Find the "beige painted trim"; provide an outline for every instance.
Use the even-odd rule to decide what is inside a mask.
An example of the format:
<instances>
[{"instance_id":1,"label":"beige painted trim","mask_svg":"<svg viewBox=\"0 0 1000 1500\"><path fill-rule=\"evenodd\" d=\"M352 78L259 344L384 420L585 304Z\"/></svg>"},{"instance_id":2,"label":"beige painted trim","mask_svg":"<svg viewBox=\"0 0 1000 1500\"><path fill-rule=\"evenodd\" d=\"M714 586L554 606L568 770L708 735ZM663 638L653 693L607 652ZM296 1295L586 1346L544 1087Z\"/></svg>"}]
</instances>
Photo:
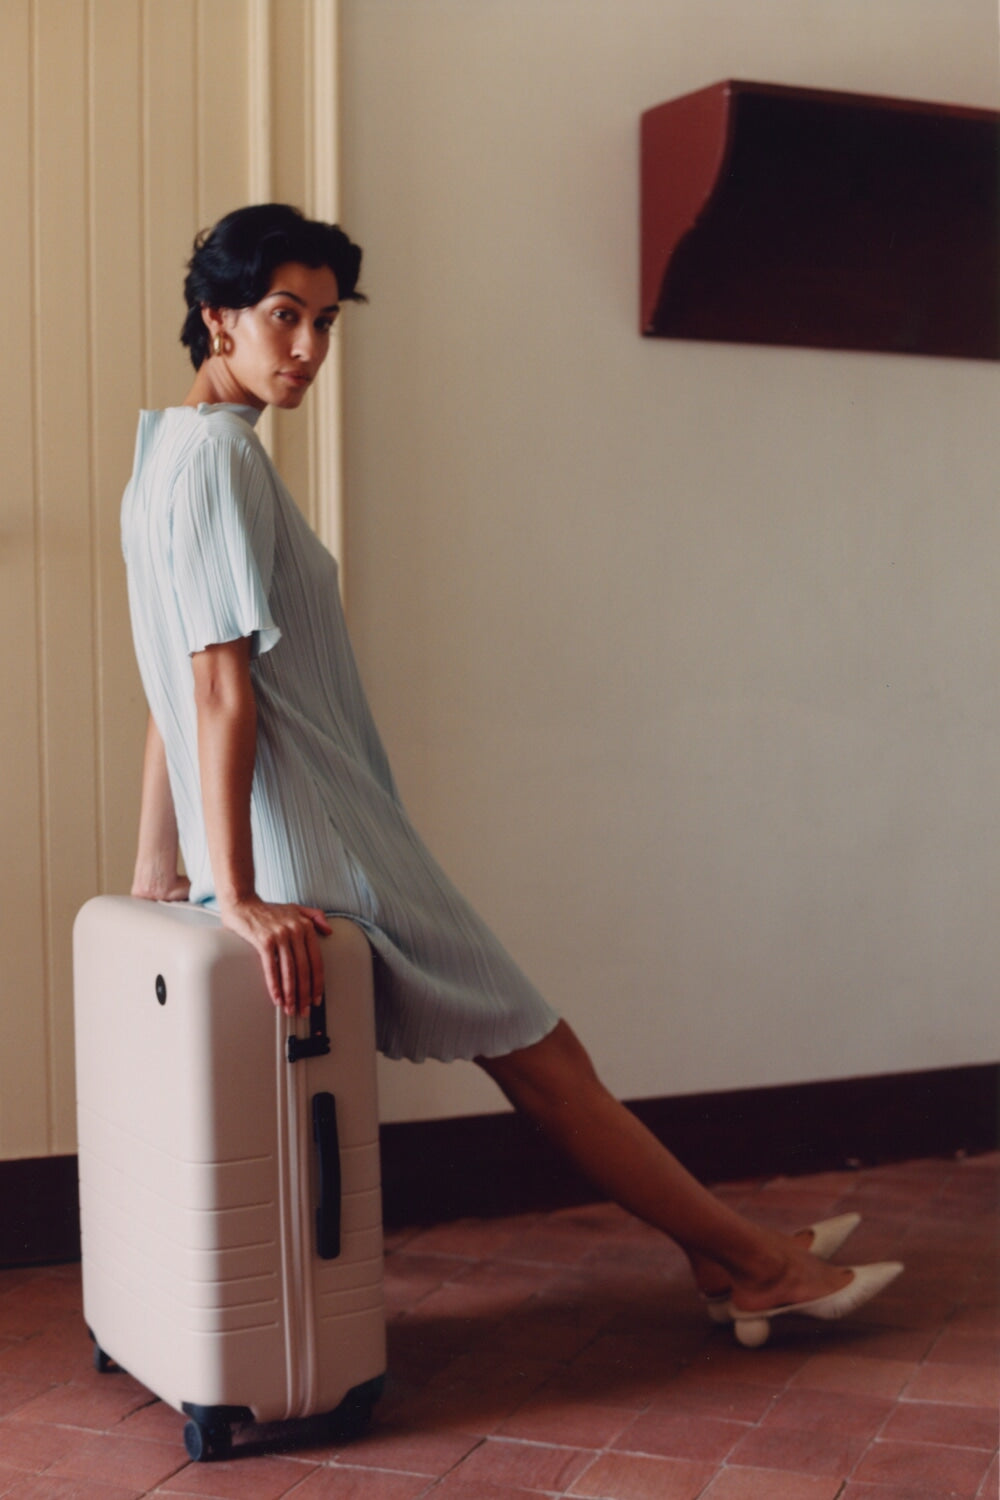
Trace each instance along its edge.
<instances>
[{"instance_id":1,"label":"beige painted trim","mask_svg":"<svg viewBox=\"0 0 1000 1500\"><path fill-rule=\"evenodd\" d=\"M29 115L31 135L30 173L32 186L29 217L32 276L31 364L32 376L33 489L36 499L33 518L34 568L34 626L36 641L44 641L46 630L45 612L47 581L44 560L44 516L37 499L43 467L41 412L44 401L42 378L41 331L44 327L39 266L39 246L41 234L39 194L37 187L39 171L38 122L44 90L41 82L39 20L35 5L29 9ZM53 959L52 940L54 921L49 851L51 843L50 754L48 703L49 664L46 651L39 650L37 660L38 695L35 706L37 716L40 882L40 941L38 953L39 971L45 1002L38 1015L45 1061L45 1129L47 1146L55 1139L57 1127L54 1116L56 1064L53 1053L52 984Z\"/></svg>"},{"instance_id":2,"label":"beige painted trim","mask_svg":"<svg viewBox=\"0 0 1000 1500\"><path fill-rule=\"evenodd\" d=\"M339 211L339 0L311 0L311 40L306 61L312 72L312 115L310 135L310 175L313 213L320 218L335 222ZM316 391L311 429L310 478L316 501L316 523L318 534L343 567L344 517L342 474L342 376L340 339L335 337L324 379Z\"/></svg>"},{"instance_id":3,"label":"beige painted trim","mask_svg":"<svg viewBox=\"0 0 1000 1500\"><path fill-rule=\"evenodd\" d=\"M273 73L271 64L272 0L249 0L247 49L248 85L248 172L250 202L269 202L273 195L273 156L272 111ZM258 436L270 454L274 454L274 418L268 409L262 415L256 429Z\"/></svg>"},{"instance_id":4,"label":"beige painted trim","mask_svg":"<svg viewBox=\"0 0 1000 1500\"><path fill-rule=\"evenodd\" d=\"M270 49L272 5L270 0L249 0L248 37L249 184L252 202L267 202L272 191L272 135L271 131L272 75Z\"/></svg>"},{"instance_id":5,"label":"beige painted trim","mask_svg":"<svg viewBox=\"0 0 1000 1500\"><path fill-rule=\"evenodd\" d=\"M274 53L288 38L277 33L275 0L249 0L248 27L249 184L251 201L287 200L297 202L311 216L335 220L339 191L338 0L300 0L302 55L295 97L282 97L289 80ZM282 468L299 504L333 554L343 559L343 511L341 453L341 381L339 341L335 341L328 363L304 410L288 424L268 410L257 426L258 435ZM277 154L280 134L276 127L276 112L301 113L304 161ZM293 450L301 443L304 463L295 463Z\"/></svg>"}]
</instances>

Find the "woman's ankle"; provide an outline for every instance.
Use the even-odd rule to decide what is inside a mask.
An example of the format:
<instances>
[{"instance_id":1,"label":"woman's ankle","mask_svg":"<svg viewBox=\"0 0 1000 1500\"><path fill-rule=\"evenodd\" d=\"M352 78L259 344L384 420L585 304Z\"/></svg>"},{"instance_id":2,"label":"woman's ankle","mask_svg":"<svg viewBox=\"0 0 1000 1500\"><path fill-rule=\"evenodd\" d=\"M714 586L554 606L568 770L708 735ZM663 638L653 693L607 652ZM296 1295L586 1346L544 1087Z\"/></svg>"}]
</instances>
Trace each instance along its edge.
<instances>
[{"instance_id":1,"label":"woman's ankle","mask_svg":"<svg viewBox=\"0 0 1000 1500\"><path fill-rule=\"evenodd\" d=\"M790 1243L784 1244L782 1236L747 1224L747 1234L727 1249L729 1254L710 1257L702 1252L686 1250L693 1277L700 1291L707 1296L719 1296L737 1286L762 1292L780 1283L787 1275L794 1252Z\"/></svg>"}]
</instances>

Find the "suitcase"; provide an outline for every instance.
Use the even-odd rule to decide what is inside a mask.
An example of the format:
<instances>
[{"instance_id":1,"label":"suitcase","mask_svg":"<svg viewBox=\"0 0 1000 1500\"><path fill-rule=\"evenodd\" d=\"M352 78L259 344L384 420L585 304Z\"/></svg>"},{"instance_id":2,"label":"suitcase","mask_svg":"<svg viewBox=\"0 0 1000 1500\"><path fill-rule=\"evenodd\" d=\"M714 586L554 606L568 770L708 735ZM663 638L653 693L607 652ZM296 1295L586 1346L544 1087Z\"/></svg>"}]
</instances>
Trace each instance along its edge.
<instances>
[{"instance_id":1,"label":"suitcase","mask_svg":"<svg viewBox=\"0 0 1000 1500\"><path fill-rule=\"evenodd\" d=\"M116 1364L190 1418L183 1436L192 1459L223 1456L230 1450L234 1424L280 1422L324 1414L329 1437L339 1442L364 1426L381 1389L386 1365L371 953L361 929L341 918L322 942L327 999L305 1019L287 1019L270 1001L256 952L202 908L102 895L81 908L73 933L84 1313L101 1372Z\"/></svg>"}]
</instances>

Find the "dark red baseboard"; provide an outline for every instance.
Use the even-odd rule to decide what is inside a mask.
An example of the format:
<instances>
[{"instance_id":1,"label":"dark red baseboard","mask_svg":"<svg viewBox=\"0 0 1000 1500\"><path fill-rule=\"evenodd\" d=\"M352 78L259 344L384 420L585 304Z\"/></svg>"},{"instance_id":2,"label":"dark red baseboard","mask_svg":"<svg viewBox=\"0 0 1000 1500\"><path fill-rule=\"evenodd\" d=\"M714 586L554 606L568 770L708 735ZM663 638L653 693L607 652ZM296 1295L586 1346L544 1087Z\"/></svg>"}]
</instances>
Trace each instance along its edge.
<instances>
[{"instance_id":1,"label":"dark red baseboard","mask_svg":"<svg viewBox=\"0 0 1000 1500\"><path fill-rule=\"evenodd\" d=\"M1000 1147L1000 1064L632 1102L631 1109L702 1179L709 1182L782 1174L790 1175L920 1157L992 1150ZM507 1113L438 1121L383 1125L381 1135L384 1216L387 1227L550 1209L593 1200L597 1195L585 1179L570 1170L530 1124ZM80 1256L75 1156L0 1162L0 1266L70 1261Z\"/></svg>"},{"instance_id":2,"label":"dark red baseboard","mask_svg":"<svg viewBox=\"0 0 1000 1500\"><path fill-rule=\"evenodd\" d=\"M0 1162L0 1266L63 1262L78 1259L80 1254L77 1167L76 1157L69 1155Z\"/></svg>"},{"instance_id":3,"label":"dark red baseboard","mask_svg":"<svg viewBox=\"0 0 1000 1500\"><path fill-rule=\"evenodd\" d=\"M1000 1064L630 1102L630 1108L699 1178L708 1183L779 1174L793 1175L860 1165L996 1149L1000 1141ZM465 1216L492 1216L559 1207L593 1200L597 1195L586 1180L573 1172L530 1124L511 1114L382 1126L383 1193L386 1225L395 1227Z\"/></svg>"}]
</instances>

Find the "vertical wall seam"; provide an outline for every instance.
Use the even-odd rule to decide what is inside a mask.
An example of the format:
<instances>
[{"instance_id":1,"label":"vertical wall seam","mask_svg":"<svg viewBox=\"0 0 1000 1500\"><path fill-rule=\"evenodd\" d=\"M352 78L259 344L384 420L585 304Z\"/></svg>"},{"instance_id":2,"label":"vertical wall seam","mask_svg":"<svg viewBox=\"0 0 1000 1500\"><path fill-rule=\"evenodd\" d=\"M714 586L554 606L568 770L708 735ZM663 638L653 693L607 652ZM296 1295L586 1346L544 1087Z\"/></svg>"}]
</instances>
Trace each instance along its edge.
<instances>
[{"instance_id":1,"label":"vertical wall seam","mask_svg":"<svg viewBox=\"0 0 1000 1500\"><path fill-rule=\"evenodd\" d=\"M336 222L339 210L339 8L336 0L313 0L312 95L313 102L312 141L314 208L317 217Z\"/></svg>"},{"instance_id":2,"label":"vertical wall seam","mask_svg":"<svg viewBox=\"0 0 1000 1500\"><path fill-rule=\"evenodd\" d=\"M137 258L139 304L141 311L137 332L139 339L139 366L143 382L147 381L148 342L146 322L147 292L149 283L148 266L148 238L145 233L145 210L146 154L149 134L147 116L147 93L144 63L145 51L145 7L141 2L137 9L136 51L135 60L137 92L136 172L137 178L136 209L137 214L136 233L140 252ZM140 394L142 406L149 404L145 385Z\"/></svg>"},{"instance_id":3,"label":"vertical wall seam","mask_svg":"<svg viewBox=\"0 0 1000 1500\"><path fill-rule=\"evenodd\" d=\"M270 0L251 0L247 29L248 105L248 153L249 181L251 200L255 202L268 202L272 196L273 146L271 120L272 107L271 52L271 15Z\"/></svg>"},{"instance_id":4,"label":"vertical wall seam","mask_svg":"<svg viewBox=\"0 0 1000 1500\"><path fill-rule=\"evenodd\" d=\"M309 135L311 188L314 214L333 222L339 215L339 106L339 12L337 0L312 0L311 71ZM340 563L340 587L346 603L345 531L342 456L343 452L342 347L339 333L332 343L319 409L313 408L313 441L310 446L311 462L310 477L321 536Z\"/></svg>"},{"instance_id":5,"label":"vertical wall seam","mask_svg":"<svg viewBox=\"0 0 1000 1500\"><path fill-rule=\"evenodd\" d=\"M52 961L50 947L53 920L50 869L50 759L47 735L48 723L47 700L48 671L45 647L44 490L42 459L41 416L42 404L40 342L41 319L40 226L38 132L38 111L40 95L39 18L36 0L29 4L28 118L29 122L29 244L30 248L32 325L31 331L33 487L33 533L35 580L35 627L38 674L37 719L39 773L39 844L41 940L40 944L42 1037L43 1053L46 1060L46 1153L51 1153L53 1141L53 1093L51 1073L51 1019Z\"/></svg>"},{"instance_id":6,"label":"vertical wall seam","mask_svg":"<svg viewBox=\"0 0 1000 1500\"><path fill-rule=\"evenodd\" d=\"M104 642L102 624L103 581L101 563L101 534L96 435L97 348L95 311L97 306L96 225L95 184L97 173L94 157L96 133L96 63L97 31L93 0L86 0L87 53L84 67L85 119L84 161L87 222L84 249L87 294L86 325L88 329L88 383L86 392L90 534L92 638L94 645L91 667L94 708L95 820L98 890L106 889L107 845L105 782L105 733L102 706L104 679Z\"/></svg>"},{"instance_id":7,"label":"vertical wall seam","mask_svg":"<svg viewBox=\"0 0 1000 1500\"><path fill-rule=\"evenodd\" d=\"M191 33L193 40L191 63L192 79L192 96L194 115L194 126L191 137L192 163L192 180L194 192L194 219L196 232L205 222L206 212L203 173L202 169L206 147L203 137L205 115L201 93L203 70L201 64L201 55L204 36L203 25L203 10L201 0L194 0Z\"/></svg>"},{"instance_id":8,"label":"vertical wall seam","mask_svg":"<svg viewBox=\"0 0 1000 1500\"><path fill-rule=\"evenodd\" d=\"M152 351L150 289L152 282L152 229L149 187L152 128L150 114L151 91L149 73L150 64L149 49L148 0L142 0L139 10L139 81L140 93L139 116L141 124L140 161L140 210L141 278L140 291L142 312L141 323L143 388L142 407L149 407L151 403L152 379Z\"/></svg>"},{"instance_id":9,"label":"vertical wall seam","mask_svg":"<svg viewBox=\"0 0 1000 1500\"><path fill-rule=\"evenodd\" d=\"M254 204L271 201L273 194L272 75L271 56L271 0L251 0L247 20L247 123L249 198ZM266 450L273 458L276 454L274 419L270 409L265 409L255 431Z\"/></svg>"},{"instance_id":10,"label":"vertical wall seam","mask_svg":"<svg viewBox=\"0 0 1000 1500\"><path fill-rule=\"evenodd\" d=\"M303 51L300 60L300 75L302 82L305 170L305 178L310 201L304 207L311 217L319 218L316 139L318 130L317 111L317 83L316 50L318 39L319 20L316 0L312 0L306 12L303 33ZM322 439L321 432L327 404L325 397L331 374L328 357L323 379L314 393L307 415L306 448L307 463L308 511L313 528L328 542L324 498L321 494L319 473L321 466L319 446Z\"/></svg>"}]
</instances>

